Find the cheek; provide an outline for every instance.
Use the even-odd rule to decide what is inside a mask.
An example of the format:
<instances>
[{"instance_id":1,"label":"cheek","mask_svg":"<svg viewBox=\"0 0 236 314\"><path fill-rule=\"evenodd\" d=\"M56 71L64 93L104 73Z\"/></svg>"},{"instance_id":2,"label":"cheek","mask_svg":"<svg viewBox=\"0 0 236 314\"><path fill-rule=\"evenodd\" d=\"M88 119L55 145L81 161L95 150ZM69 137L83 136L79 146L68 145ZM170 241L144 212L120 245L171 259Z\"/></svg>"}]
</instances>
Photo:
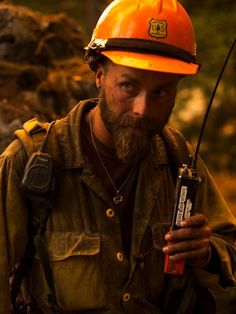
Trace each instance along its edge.
<instances>
[{"instance_id":1,"label":"cheek","mask_svg":"<svg viewBox=\"0 0 236 314\"><path fill-rule=\"evenodd\" d=\"M174 106L174 101L170 101L166 102L159 102L158 104L154 104L152 107L152 110L150 111L150 115L153 116L151 117L157 120L157 121L166 120L170 115Z\"/></svg>"},{"instance_id":2,"label":"cheek","mask_svg":"<svg viewBox=\"0 0 236 314\"><path fill-rule=\"evenodd\" d=\"M106 102L109 109L118 115L120 115L127 112L130 108L132 105L131 101L125 97L125 95L121 92L119 90L118 92L116 88L111 88L107 90L106 91Z\"/></svg>"}]
</instances>

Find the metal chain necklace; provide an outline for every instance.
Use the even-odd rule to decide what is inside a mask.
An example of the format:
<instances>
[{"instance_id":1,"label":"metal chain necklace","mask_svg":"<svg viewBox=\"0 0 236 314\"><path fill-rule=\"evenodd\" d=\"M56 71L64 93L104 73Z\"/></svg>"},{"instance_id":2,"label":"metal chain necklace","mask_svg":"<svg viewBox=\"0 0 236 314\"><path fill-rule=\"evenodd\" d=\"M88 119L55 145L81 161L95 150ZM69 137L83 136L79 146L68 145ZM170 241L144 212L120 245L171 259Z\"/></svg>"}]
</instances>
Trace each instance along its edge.
<instances>
[{"instance_id":1,"label":"metal chain necklace","mask_svg":"<svg viewBox=\"0 0 236 314\"><path fill-rule=\"evenodd\" d=\"M92 143L93 145L100 162L106 174L115 190L116 194L112 199L114 204L118 204L122 202L124 198L123 195L120 194L120 192L124 186L125 186L134 170L136 166L136 164L133 166L130 172L120 187L118 189L111 177L100 155L96 145L95 142L93 130L92 126L91 115L91 110L89 113L89 124L91 137Z\"/></svg>"}]
</instances>

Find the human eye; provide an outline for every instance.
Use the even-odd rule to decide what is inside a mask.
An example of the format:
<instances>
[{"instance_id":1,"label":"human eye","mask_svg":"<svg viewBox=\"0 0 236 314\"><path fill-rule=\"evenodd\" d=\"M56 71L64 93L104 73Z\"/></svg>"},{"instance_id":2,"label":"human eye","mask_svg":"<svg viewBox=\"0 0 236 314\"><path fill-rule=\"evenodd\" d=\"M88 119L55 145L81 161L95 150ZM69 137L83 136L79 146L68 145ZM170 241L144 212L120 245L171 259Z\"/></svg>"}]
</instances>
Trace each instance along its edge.
<instances>
[{"instance_id":1,"label":"human eye","mask_svg":"<svg viewBox=\"0 0 236 314\"><path fill-rule=\"evenodd\" d=\"M133 82L129 81L124 81L120 83L120 88L121 86L122 91L128 94L132 94L132 95L136 93L137 92L137 88L135 84Z\"/></svg>"},{"instance_id":2,"label":"human eye","mask_svg":"<svg viewBox=\"0 0 236 314\"><path fill-rule=\"evenodd\" d=\"M121 82L121 87L124 89L128 90L133 88L133 84L129 83L131 82L125 81L123 82Z\"/></svg>"},{"instance_id":3,"label":"human eye","mask_svg":"<svg viewBox=\"0 0 236 314\"><path fill-rule=\"evenodd\" d=\"M160 98L164 98L168 96L170 94L168 89L158 89L154 92L155 96L156 96Z\"/></svg>"}]
</instances>

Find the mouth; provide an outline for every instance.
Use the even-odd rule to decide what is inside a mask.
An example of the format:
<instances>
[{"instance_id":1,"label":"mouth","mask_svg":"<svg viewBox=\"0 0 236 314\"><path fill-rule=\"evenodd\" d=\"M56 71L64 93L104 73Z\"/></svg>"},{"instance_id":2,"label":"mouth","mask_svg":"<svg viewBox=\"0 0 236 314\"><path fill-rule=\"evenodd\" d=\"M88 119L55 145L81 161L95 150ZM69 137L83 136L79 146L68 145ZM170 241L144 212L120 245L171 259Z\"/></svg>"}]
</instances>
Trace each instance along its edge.
<instances>
[{"instance_id":1,"label":"mouth","mask_svg":"<svg viewBox=\"0 0 236 314\"><path fill-rule=\"evenodd\" d=\"M130 126L129 129L135 132L141 133L139 132L145 132L145 129L143 127L139 126Z\"/></svg>"},{"instance_id":2,"label":"mouth","mask_svg":"<svg viewBox=\"0 0 236 314\"><path fill-rule=\"evenodd\" d=\"M132 122L131 118L129 121L124 121L121 123L119 127L124 130L126 130L135 133L135 134L148 133L149 127L149 126L148 122L142 119L136 120L137 121L133 120Z\"/></svg>"},{"instance_id":3,"label":"mouth","mask_svg":"<svg viewBox=\"0 0 236 314\"><path fill-rule=\"evenodd\" d=\"M131 135L133 135L135 137L139 138L147 136L147 132L148 133L146 128L139 126L127 126L125 127L126 131L127 132Z\"/></svg>"}]
</instances>

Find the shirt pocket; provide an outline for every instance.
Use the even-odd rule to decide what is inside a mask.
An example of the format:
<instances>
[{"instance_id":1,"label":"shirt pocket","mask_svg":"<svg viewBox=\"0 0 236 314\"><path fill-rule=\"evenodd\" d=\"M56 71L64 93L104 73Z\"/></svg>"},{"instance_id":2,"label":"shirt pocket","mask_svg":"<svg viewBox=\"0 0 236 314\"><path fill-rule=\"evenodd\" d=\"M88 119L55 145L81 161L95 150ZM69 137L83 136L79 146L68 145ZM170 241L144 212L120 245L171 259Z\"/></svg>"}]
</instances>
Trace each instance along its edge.
<instances>
[{"instance_id":1,"label":"shirt pocket","mask_svg":"<svg viewBox=\"0 0 236 314\"><path fill-rule=\"evenodd\" d=\"M96 256L100 251L100 237L99 233L87 234L84 232L81 233L77 232L53 232L46 234L45 239L47 247L51 262L61 269L65 268L68 269L73 265L70 265L70 258L78 256Z\"/></svg>"},{"instance_id":2,"label":"shirt pocket","mask_svg":"<svg viewBox=\"0 0 236 314\"><path fill-rule=\"evenodd\" d=\"M100 235L97 233L90 234L75 232L49 232L45 234L45 241L48 251L51 263L54 281L58 303L64 311L71 311L101 309L106 309L101 275L99 258L100 248ZM32 274L32 282L37 282L37 286L32 286L33 295L39 305L45 303L47 299L48 288L39 262L36 255L36 260L34 264L34 268Z\"/></svg>"}]
</instances>

